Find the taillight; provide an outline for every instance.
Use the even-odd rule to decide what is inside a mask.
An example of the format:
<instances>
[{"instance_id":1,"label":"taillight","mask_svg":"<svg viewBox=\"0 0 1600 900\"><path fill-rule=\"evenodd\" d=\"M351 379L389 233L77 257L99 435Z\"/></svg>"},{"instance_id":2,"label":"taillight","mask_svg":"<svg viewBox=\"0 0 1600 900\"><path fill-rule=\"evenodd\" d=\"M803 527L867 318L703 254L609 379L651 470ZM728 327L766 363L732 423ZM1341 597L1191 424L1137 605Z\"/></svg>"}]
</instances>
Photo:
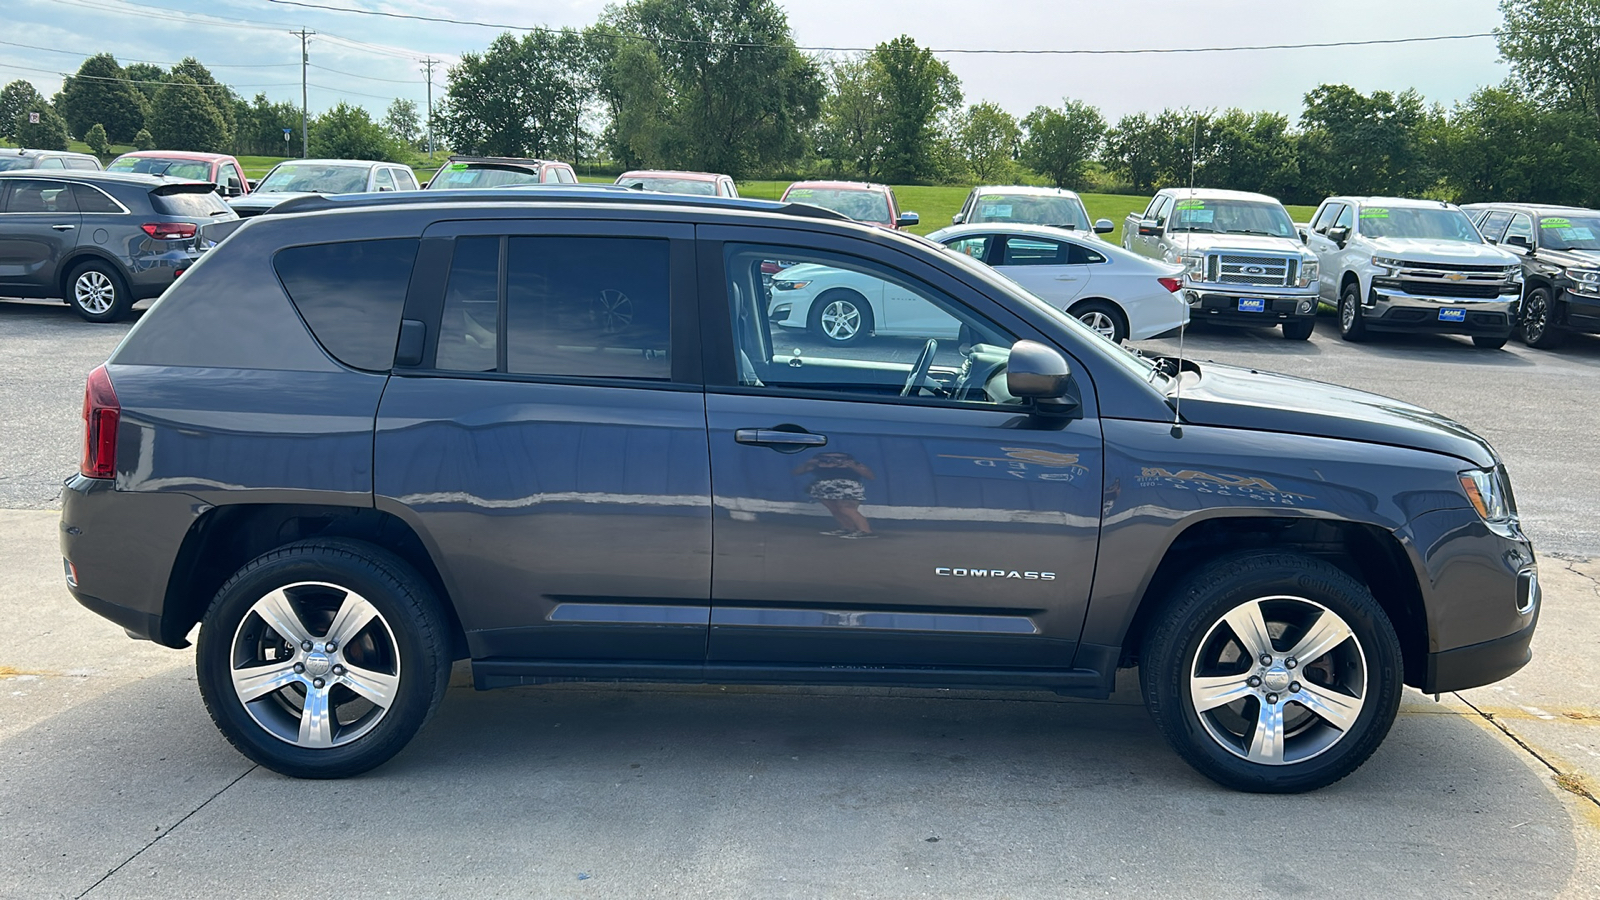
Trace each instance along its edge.
<instances>
[{"instance_id":1,"label":"taillight","mask_svg":"<svg viewBox=\"0 0 1600 900\"><path fill-rule=\"evenodd\" d=\"M91 372L87 381L83 407L84 431L84 443L80 472L84 477L105 479L114 478L116 471L116 449L117 433L120 420L120 405L105 365L101 365Z\"/></svg>"},{"instance_id":2,"label":"taillight","mask_svg":"<svg viewBox=\"0 0 1600 900\"><path fill-rule=\"evenodd\" d=\"M1170 292L1176 293L1181 289L1182 283L1181 279L1174 277L1161 277L1157 279L1162 286Z\"/></svg>"},{"instance_id":3,"label":"taillight","mask_svg":"<svg viewBox=\"0 0 1600 900\"><path fill-rule=\"evenodd\" d=\"M194 237L197 231L197 227L194 223L172 222L155 222L142 224L141 228L151 237L161 240L185 239Z\"/></svg>"}]
</instances>

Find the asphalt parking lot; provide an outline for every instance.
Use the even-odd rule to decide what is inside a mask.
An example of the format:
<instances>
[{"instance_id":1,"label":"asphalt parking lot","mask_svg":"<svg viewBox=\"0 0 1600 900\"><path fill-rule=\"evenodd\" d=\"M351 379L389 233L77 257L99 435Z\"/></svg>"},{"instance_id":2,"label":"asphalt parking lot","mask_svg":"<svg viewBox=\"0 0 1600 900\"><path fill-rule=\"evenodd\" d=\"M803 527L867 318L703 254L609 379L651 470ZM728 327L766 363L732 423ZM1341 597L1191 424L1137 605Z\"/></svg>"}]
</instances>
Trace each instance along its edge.
<instances>
[{"instance_id":1,"label":"asphalt parking lot","mask_svg":"<svg viewBox=\"0 0 1600 900\"><path fill-rule=\"evenodd\" d=\"M1600 484L1590 477L1600 338L1575 338L1558 351L1477 351L1462 337L1392 337L1348 346L1325 326L1308 345L1263 332L1193 328L1185 338L1187 355L1349 384L1436 408L1486 435L1507 459L1525 523L1541 552L1547 596L1533 664L1502 684L1434 701L1409 691L1390 739L1367 765L1343 782L1310 796L1268 797L1231 793L1199 777L1162 743L1126 677L1112 702L1086 703L1037 694L879 689L558 685L476 693L459 670L438 716L392 764L342 783L293 781L254 766L233 751L207 719L195 686L192 654L134 642L72 602L61 583L54 514L61 480L76 464L83 379L129 327L86 325L58 304L0 302L0 681L0 897L431 896L540 897L1183 897L1600 896L1600 805L1592 798L1600 768Z\"/></svg>"}]
</instances>

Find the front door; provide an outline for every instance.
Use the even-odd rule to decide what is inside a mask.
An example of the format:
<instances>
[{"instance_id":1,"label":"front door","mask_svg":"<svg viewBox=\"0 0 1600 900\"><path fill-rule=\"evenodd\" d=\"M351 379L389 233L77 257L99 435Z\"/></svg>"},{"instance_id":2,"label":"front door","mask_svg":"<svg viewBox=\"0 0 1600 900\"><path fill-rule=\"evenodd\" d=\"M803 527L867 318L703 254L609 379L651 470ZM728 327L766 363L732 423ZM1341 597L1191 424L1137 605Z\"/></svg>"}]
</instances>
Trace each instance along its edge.
<instances>
[{"instance_id":1,"label":"front door","mask_svg":"<svg viewBox=\"0 0 1600 900\"><path fill-rule=\"evenodd\" d=\"M29 296L52 295L61 278L60 264L77 245L81 228L81 216L69 183L44 179L7 179L0 183L0 263L0 287L9 287Z\"/></svg>"},{"instance_id":2,"label":"front door","mask_svg":"<svg viewBox=\"0 0 1600 900\"><path fill-rule=\"evenodd\" d=\"M475 658L695 662L703 660L709 611L711 528L709 466L694 314L695 295L692 226L647 223L543 220L446 223L427 232L406 312L428 331L420 365L397 370L384 393L377 424L374 471L378 505L411 520L435 545Z\"/></svg>"},{"instance_id":3,"label":"front door","mask_svg":"<svg viewBox=\"0 0 1600 900\"><path fill-rule=\"evenodd\" d=\"M1004 362L1022 324L918 260L889 253L906 269L836 252L800 237L760 244L705 242L720 230L702 228L702 276L722 283L703 295L708 347L728 347L726 361L708 353L707 415L710 435L715 524L710 661L724 663L883 666L1066 667L1072 659L1093 577L1101 502L1102 442L1090 384L1080 379L1081 415L1067 419L1038 419L1005 390ZM762 264L776 259L816 263L819 278L879 279L933 307L923 320L955 322L921 334L871 338L842 348L770 322L760 292Z\"/></svg>"}]
</instances>

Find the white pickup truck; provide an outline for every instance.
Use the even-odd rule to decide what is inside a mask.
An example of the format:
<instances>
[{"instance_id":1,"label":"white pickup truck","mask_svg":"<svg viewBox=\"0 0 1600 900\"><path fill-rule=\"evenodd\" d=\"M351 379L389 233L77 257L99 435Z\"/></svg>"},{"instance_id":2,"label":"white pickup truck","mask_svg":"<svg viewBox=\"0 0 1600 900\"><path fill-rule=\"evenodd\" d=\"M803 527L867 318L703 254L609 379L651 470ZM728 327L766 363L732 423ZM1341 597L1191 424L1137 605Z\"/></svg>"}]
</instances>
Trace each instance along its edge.
<instances>
[{"instance_id":1,"label":"white pickup truck","mask_svg":"<svg viewBox=\"0 0 1600 900\"><path fill-rule=\"evenodd\" d=\"M1122 246L1142 255L1185 266L1183 297L1190 306L1191 320L1238 325L1281 325L1284 338L1304 341L1313 333L1318 303L1318 263L1279 201L1263 194L1211 189L1173 188L1159 191L1143 213L1130 214L1124 224Z\"/></svg>"},{"instance_id":2,"label":"white pickup truck","mask_svg":"<svg viewBox=\"0 0 1600 900\"><path fill-rule=\"evenodd\" d=\"M1352 342L1364 339L1370 331L1418 331L1470 335L1476 347L1494 350L1504 346L1516 325L1522 282L1521 258L1484 241L1466 214L1455 206L1438 201L1374 197L1332 197L1323 201L1309 225L1308 245L1320 258L1320 293L1325 300L1338 303L1341 337Z\"/></svg>"}]
</instances>

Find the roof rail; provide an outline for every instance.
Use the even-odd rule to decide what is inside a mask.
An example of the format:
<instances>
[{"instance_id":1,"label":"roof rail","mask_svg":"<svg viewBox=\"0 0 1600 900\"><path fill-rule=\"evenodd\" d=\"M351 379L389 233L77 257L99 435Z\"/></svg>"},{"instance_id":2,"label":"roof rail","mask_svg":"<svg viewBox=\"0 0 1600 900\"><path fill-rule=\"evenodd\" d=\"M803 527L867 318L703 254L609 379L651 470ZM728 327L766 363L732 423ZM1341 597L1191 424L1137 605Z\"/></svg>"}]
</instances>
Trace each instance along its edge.
<instances>
[{"instance_id":1,"label":"roof rail","mask_svg":"<svg viewBox=\"0 0 1600 900\"><path fill-rule=\"evenodd\" d=\"M762 200L646 192L609 185L586 184L574 185L541 184L489 189L453 189L309 196L289 199L266 210L268 215L418 204L471 203L525 203L534 204L558 202L647 205L769 212L800 217L846 222L855 221L841 213L808 204Z\"/></svg>"}]
</instances>

